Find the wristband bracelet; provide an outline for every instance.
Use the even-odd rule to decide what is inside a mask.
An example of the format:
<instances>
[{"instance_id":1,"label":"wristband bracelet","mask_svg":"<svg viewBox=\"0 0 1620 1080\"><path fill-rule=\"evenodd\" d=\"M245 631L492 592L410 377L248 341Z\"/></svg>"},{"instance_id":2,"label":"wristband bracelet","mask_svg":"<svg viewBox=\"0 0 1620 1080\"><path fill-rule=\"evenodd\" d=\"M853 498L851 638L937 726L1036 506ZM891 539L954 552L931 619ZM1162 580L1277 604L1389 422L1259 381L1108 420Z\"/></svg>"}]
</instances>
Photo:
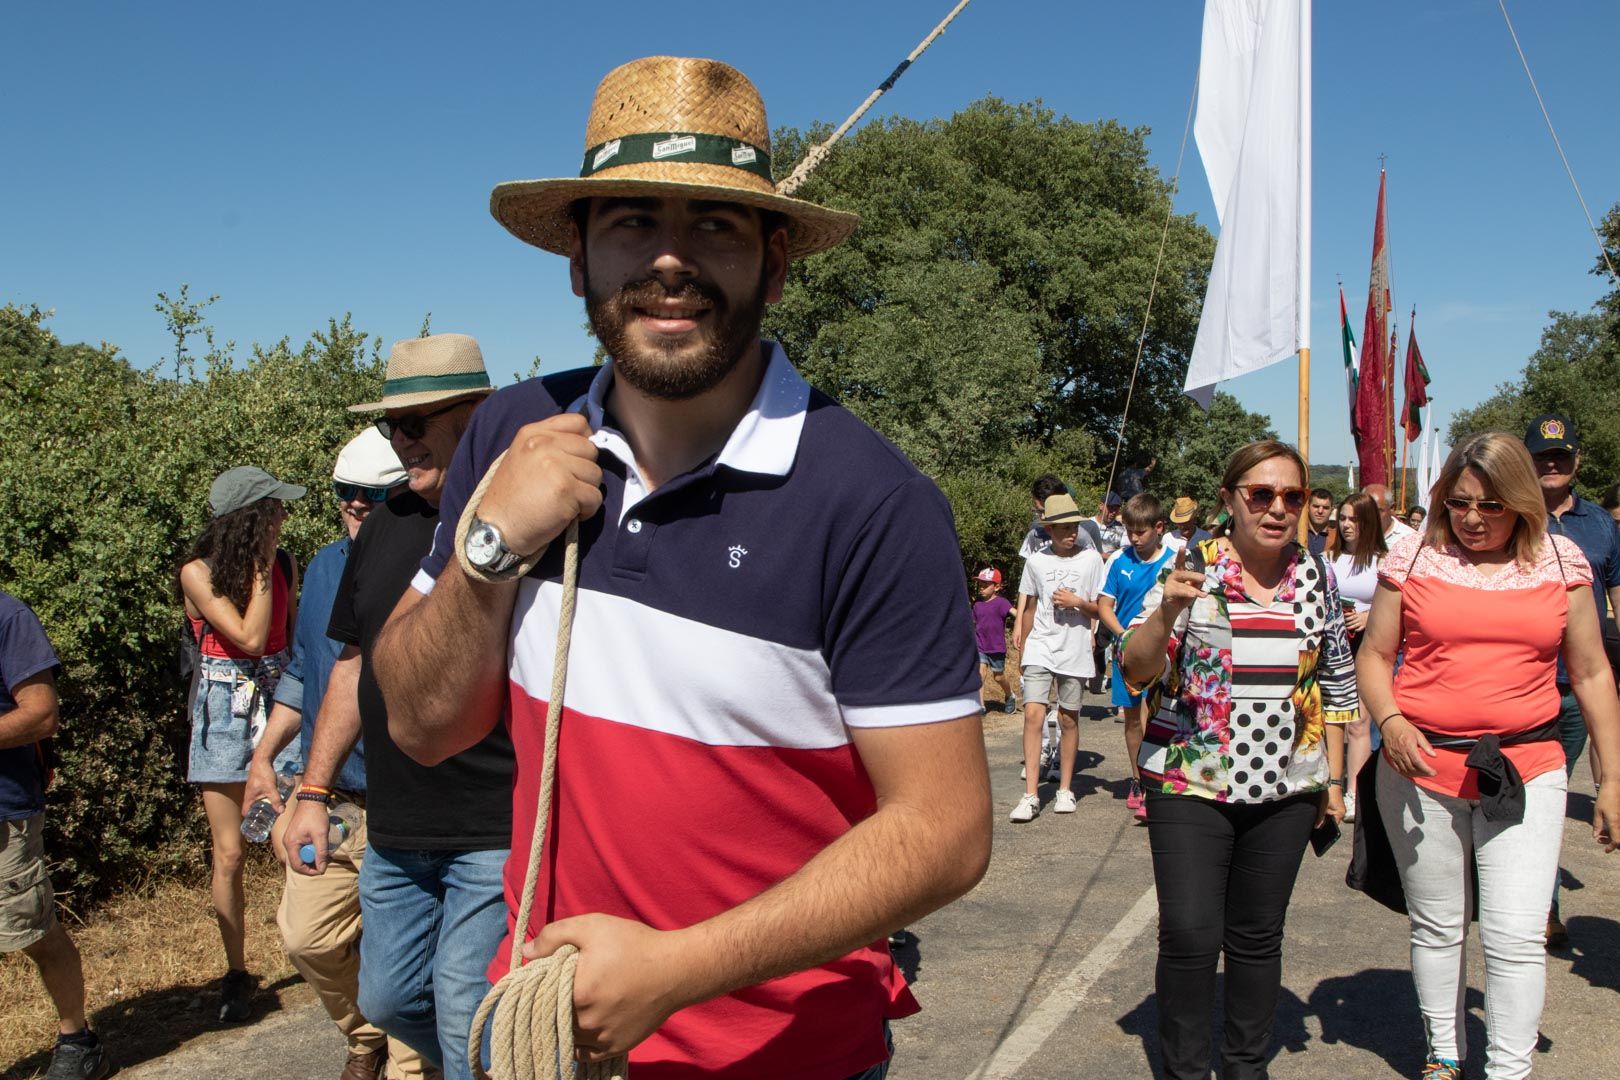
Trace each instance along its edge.
<instances>
[{"instance_id":1,"label":"wristband bracelet","mask_svg":"<svg viewBox=\"0 0 1620 1080\"><path fill-rule=\"evenodd\" d=\"M1344 778L1341 777L1337 778L1330 777L1326 783L1330 786L1336 786L1342 788L1346 787L1346 782Z\"/></svg>"},{"instance_id":2,"label":"wristband bracelet","mask_svg":"<svg viewBox=\"0 0 1620 1080\"><path fill-rule=\"evenodd\" d=\"M301 790L296 793L294 797L296 801L305 802L317 802L323 804L329 804L331 799L331 795L312 791Z\"/></svg>"},{"instance_id":3,"label":"wristband bracelet","mask_svg":"<svg viewBox=\"0 0 1620 1080\"><path fill-rule=\"evenodd\" d=\"M1400 717L1404 719L1404 714L1398 710L1386 716L1381 720L1377 722L1377 729L1381 732L1384 726L1392 719L1396 717Z\"/></svg>"}]
</instances>

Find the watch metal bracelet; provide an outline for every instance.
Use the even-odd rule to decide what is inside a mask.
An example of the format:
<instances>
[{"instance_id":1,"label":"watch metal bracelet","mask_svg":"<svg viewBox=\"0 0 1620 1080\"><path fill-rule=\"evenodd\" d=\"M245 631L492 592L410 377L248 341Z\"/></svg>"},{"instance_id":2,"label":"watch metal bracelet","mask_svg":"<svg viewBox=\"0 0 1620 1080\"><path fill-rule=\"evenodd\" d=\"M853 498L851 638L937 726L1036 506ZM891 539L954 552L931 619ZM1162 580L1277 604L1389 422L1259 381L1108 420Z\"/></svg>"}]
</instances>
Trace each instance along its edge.
<instances>
[{"instance_id":1,"label":"watch metal bracelet","mask_svg":"<svg viewBox=\"0 0 1620 1080\"><path fill-rule=\"evenodd\" d=\"M507 452L503 451L489 466L464 508L456 528L454 547L456 558L464 573L472 579L489 584L505 583L516 580L528 574L540 560L545 548L521 559L512 566L497 573L474 566L466 556L465 547L468 534L476 521L478 508L487 489Z\"/></svg>"}]
</instances>

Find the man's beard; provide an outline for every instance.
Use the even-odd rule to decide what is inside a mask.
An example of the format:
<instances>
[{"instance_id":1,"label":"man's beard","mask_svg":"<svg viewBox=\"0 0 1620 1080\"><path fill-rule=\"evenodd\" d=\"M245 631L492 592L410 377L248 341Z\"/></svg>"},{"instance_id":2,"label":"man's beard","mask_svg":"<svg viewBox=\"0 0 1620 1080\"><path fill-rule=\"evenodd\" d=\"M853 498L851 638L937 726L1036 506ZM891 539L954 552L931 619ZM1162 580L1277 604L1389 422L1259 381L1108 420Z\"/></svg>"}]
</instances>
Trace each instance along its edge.
<instances>
[{"instance_id":1,"label":"man's beard","mask_svg":"<svg viewBox=\"0 0 1620 1080\"><path fill-rule=\"evenodd\" d=\"M696 397L720 384L739 364L759 332L765 301L765 282L763 275L755 292L741 308L732 309L723 293L711 284L690 281L673 291L652 277L627 285L610 295L594 288L586 272L586 307L591 328L612 359L617 376L642 393L663 400L683 400ZM634 346L628 329L639 308L648 309L670 299L704 305L708 311L696 331L696 343L687 338L672 347Z\"/></svg>"}]
</instances>

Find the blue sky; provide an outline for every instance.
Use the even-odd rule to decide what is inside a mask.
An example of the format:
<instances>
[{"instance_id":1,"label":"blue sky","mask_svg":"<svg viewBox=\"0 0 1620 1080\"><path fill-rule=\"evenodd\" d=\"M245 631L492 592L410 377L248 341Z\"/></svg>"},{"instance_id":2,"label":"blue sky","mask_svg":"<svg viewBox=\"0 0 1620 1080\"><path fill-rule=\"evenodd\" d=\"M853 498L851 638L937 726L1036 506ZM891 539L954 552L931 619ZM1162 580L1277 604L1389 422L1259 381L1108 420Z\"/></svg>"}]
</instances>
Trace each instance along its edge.
<instances>
[{"instance_id":1,"label":"blue sky","mask_svg":"<svg viewBox=\"0 0 1620 1080\"><path fill-rule=\"evenodd\" d=\"M593 86L616 63L652 52L716 56L744 69L762 88L773 125L840 121L950 7L948 0L833 1L788 5L728 1L672 5L623 0L616 4L24 5L6 15L11 47L0 78L10 140L0 163L0 299L55 308L54 329L64 340L115 341L135 363L159 362L169 346L153 298L188 281L194 294L222 296L210 313L222 339L296 342L344 311L386 342L415 334L428 310L435 330L474 333L500 381L542 357L546 371L587 363L592 350L561 259L518 244L487 216L488 191L496 181L574 173ZM1348 453L1335 279L1342 275L1358 337L1365 295L1379 155L1389 155L1392 276L1403 329L1412 303L1441 414L1476 402L1519 372L1552 309L1586 309L1605 287L1586 271L1597 256L1495 4L1486 0L1316 4L1313 460L1344 461ZM1166 175L1173 169L1196 67L1203 4L1188 0L1118 3L976 0L873 113L942 117L987 94L1043 101L1065 115L1148 126L1154 159ZM1594 216L1620 200L1620 146L1612 110L1612 46L1620 37L1620 5L1610 0L1517 1L1508 5ZM1285 363L1225 386L1294 437L1295 371ZM1213 209L1196 151L1189 145L1177 207L1214 227Z\"/></svg>"}]
</instances>

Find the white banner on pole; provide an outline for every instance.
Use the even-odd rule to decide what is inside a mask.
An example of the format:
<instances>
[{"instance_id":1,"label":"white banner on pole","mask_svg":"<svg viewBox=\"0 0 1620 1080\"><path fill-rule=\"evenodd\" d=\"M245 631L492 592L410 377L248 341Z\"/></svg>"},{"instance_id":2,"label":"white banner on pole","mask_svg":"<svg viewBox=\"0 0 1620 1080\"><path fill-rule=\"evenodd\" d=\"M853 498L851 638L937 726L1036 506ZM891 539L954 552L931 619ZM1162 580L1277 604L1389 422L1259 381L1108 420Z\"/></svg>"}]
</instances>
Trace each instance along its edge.
<instances>
[{"instance_id":1,"label":"white banner on pole","mask_svg":"<svg viewBox=\"0 0 1620 1080\"><path fill-rule=\"evenodd\" d=\"M1206 0L1200 63L1198 111L1194 129L1221 226L1216 253L1184 389L1190 393L1293 356L1306 341L1299 330L1309 303L1300 297L1300 263L1309 223L1302 221L1303 89L1300 0Z\"/></svg>"}]
</instances>

